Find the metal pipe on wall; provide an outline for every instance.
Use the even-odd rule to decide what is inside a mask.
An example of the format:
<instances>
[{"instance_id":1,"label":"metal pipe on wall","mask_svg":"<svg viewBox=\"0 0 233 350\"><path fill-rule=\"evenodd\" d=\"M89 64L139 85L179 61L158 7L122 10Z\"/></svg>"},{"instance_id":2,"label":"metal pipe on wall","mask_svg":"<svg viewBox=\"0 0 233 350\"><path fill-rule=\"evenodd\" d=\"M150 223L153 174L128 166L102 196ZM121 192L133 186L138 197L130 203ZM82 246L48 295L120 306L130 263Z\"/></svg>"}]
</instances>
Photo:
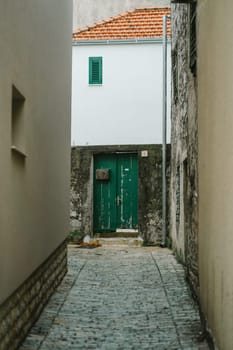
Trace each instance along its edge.
<instances>
[{"instance_id":1,"label":"metal pipe on wall","mask_svg":"<svg viewBox=\"0 0 233 350\"><path fill-rule=\"evenodd\" d=\"M166 208L167 204L166 197L167 188L166 183L166 155L167 133L167 20L170 19L170 16L164 15L163 18L163 112L162 133L162 137L163 141L162 146L162 239L161 246L164 247L166 246L167 229L167 212Z\"/></svg>"}]
</instances>

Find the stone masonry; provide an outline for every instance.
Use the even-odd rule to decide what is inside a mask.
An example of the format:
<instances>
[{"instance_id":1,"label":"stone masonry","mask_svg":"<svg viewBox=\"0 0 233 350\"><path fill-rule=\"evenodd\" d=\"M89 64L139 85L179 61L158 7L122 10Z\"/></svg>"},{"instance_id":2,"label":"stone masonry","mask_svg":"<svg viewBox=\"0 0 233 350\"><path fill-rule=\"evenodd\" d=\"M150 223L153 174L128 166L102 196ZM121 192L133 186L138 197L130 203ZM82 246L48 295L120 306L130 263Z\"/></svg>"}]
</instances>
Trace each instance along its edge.
<instances>
[{"instance_id":1,"label":"stone masonry","mask_svg":"<svg viewBox=\"0 0 233 350\"><path fill-rule=\"evenodd\" d=\"M198 265L198 181L197 164L198 154L197 131L196 90L196 79L190 68L190 5L186 4L171 5L172 21L172 117L171 140L171 199L170 232L173 247L179 257L185 263L188 278L190 282L195 295L199 296Z\"/></svg>"},{"instance_id":2,"label":"stone masonry","mask_svg":"<svg viewBox=\"0 0 233 350\"><path fill-rule=\"evenodd\" d=\"M77 146L72 148L71 159L71 230L77 230L89 235L93 235L93 159L95 154L121 152L135 152L138 154L139 174L139 185L138 192L139 196L138 203L138 220L139 232L146 243L151 244L158 244L161 242L162 220L162 150L161 145L137 145L127 146ZM169 175L170 153L170 147L168 146L167 158L168 166L168 175ZM141 157L141 150L148 150L148 157ZM169 176L166 181L169 182Z\"/></svg>"},{"instance_id":3,"label":"stone masonry","mask_svg":"<svg viewBox=\"0 0 233 350\"><path fill-rule=\"evenodd\" d=\"M50 300L46 308L22 345L19 350L83 350L87 349L100 350L182 350L207 350L209 346L204 342L199 341L201 329L198 309L191 297L189 288L186 282L183 268L175 259L170 250L153 247L133 248L121 246L112 246L108 248L102 247L95 249L80 249L73 247L69 249L69 271L62 283Z\"/></svg>"},{"instance_id":4,"label":"stone masonry","mask_svg":"<svg viewBox=\"0 0 233 350\"><path fill-rule=\"evenodd\" d=\"M17 349L31 327L39 316L44 307L64 276L67 271L67 246L65 241L19 288L16 292L5 301L5 303L0 306L0 350L13 350Z\"/></svg>"}]
</instances>

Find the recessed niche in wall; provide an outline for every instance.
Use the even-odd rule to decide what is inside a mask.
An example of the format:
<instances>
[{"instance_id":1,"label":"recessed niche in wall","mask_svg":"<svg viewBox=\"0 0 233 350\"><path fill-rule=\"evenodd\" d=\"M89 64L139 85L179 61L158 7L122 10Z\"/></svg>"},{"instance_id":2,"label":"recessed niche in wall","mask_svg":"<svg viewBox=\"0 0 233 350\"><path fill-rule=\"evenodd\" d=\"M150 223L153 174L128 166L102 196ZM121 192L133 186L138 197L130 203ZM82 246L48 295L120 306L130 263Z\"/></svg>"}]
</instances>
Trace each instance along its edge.
<instances>
[{"instance_id":1,"label":"recessed niche in wall","mask_svg":"<svg viewBox=\"0 0 233 350\"><path fill-rule=\"evenodd\" d=\"M11 148L14 154L16 154L24 158L26 157L25 150L25 129L24 131L25 125L25 117L24 112L25 98L17 88L13 85L12 88L12 141Z\"/></svg>"}]
</instances>

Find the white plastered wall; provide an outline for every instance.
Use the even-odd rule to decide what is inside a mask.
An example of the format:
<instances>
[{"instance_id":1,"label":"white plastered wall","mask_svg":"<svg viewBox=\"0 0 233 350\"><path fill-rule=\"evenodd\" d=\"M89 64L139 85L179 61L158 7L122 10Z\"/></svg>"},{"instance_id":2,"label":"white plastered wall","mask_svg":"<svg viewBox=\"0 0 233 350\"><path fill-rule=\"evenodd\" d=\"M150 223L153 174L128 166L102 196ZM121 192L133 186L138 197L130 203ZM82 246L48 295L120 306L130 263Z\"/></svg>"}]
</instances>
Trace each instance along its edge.
<instances>
[{"instance_id":1,"label":"white plastered wall","mask_svg":"<svg viewBox=\"0 0 233 350\"><path fill-rule=\"evenodd\" d=\"M233 253L233 183L232 179L233 169L233 119L232 115L233 107L233 48L232 41L233 23L232 19L233 5L232 0L203 0L198 2L198 117L199 139L199 255L200 277L200 292L202 308L206 316L208 324L217 343L218 348L222 350L231 350L233 346Z\"/></svg>"},{"instance_id":2,"label":"white plastered wall","mask_svg":"<svg viewBox=\"0 0 233 350\"><path fill-rule=\"evenodd\" d=\"M93 45L81 46L73 46L72 101L72 145L104 145L127 144L162 144L162 112L163 70L163 61L162 42L150 44ZM88 56L103 56L103 84L99 86L92 86L88 84ZM170 141L170 92L168 88L168 143ZM168 87L170 86L170 43L168 49Z\"/></svg>"},{"instance_id":3,"label":"white plastered wall","mask_svg":"<svg viewBox=\"0 0 233 350\"><path fill-rule=\"evenodd\" d=\"M6 299L54 250L64 239L68 232L69 226L69 180L70 158L70 111L71 89L71 44L72 22L72 1L42 0L1 0L0 5L0 144L0 287L0 303ZM24 128L22 137L24 145L25 159L11 150L12 142L11 136L12 128L12 87L13 83L25 98L24 107Z\"/></svg>"}]
</instances>

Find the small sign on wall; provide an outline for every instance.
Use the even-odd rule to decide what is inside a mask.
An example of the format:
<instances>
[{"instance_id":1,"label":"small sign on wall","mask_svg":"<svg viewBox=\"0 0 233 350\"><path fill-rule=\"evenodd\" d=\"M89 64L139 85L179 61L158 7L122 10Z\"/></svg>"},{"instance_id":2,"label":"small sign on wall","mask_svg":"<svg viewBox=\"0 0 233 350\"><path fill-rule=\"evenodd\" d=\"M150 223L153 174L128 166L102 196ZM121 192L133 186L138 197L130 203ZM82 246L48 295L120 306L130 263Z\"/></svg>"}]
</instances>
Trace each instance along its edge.
<instances>
[{"instance_id":1,"label":"small sign on wall","mask_svg":"<svg viewBox=\"0 0 233 350\"><path fill-rule=\"evenodd\" d=\"M145 157L144 158L148 157L148 150L142 150L141 153L141 157Z\"/></svg>"},{"instance_id":2,"label":"small sign on wall","mask_svg":"<svg viewBox=\"0 0 233 350\"><path fill-rule=\"evenodd\" d=\"M110 180L110 169L96 169L96 180L99 180L102 181L100 180L104 181L102 180L106 181Z\"/></svg>"}]
</instances>

